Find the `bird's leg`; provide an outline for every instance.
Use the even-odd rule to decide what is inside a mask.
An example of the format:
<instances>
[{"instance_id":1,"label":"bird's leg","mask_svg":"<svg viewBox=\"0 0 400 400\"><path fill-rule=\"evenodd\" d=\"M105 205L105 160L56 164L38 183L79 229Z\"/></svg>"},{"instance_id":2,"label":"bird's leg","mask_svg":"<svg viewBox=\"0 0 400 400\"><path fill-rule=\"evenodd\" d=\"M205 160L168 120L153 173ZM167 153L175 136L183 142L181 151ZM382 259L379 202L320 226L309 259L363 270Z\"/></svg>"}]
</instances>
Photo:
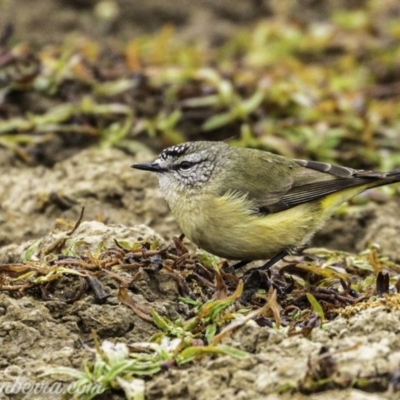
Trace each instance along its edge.
<instances>
[{"instance_id":1,"label":"bird's leg","mask_svg":"<svg viewBox=\"0 0 400 400\"><path fill-rule=\"evenodd\" d=\"M241 268L245 266L252 261L248 260L243 260L241 261L240 261L231 265L226 265L228 266L224 269L226 273L236 274L235 273L236 270Z\"/></svg>"},{"instance_id":2,"label":"bird's leg","mask_svg":"<svg viewBox=\"0 0 400 400\"><path fill-rule=\"evenodd\" d=\"M290 253L286 250L284 250L276 255L272 258L266 263L262 266L256 269L260 269L265 271L270 269L273 265L282 259Z\"/></svg>"},{"instance_id":3,"label":"bird's leg","mask_svg":"<svg viewBox=\"0 0 400 400\"><path fill-rule=\"evenodd\" d=\"M289 254L289 252L285 250L276 255L263 265L262 266L253 268L248 270L244 273L243 277L250 274L254 271L267 271L276 263L282 259ZM248 262L241 261L233 266L234 268L239 264L243 263L245 264L238 266L240 267L246 265Z\"/></svg>"},{"instance_id":4,"label":"bird's leg","mask_svg":"<svg viewBox=\"0 0 400 400\"><path fill-rule=\"evenodd\" d=\"M235 270L239 269L245 266L252 261L249 260L244 260L240 261L236 263L229 267Z\"/></svg>"},{"instance_id":5,"label":"bird's leg","mask_svg":"<svg viewBox=\"0 0 400 400\"><path fill-rule=\"evenodd\" d=\"M272 258L266 263L263 266L254 268L247 271L246 270L245 276L249 273L254 270L261 270L266 271L276 263L289 254L289 252L285 250L276 255ZM245 266L251 262L251 260L242 260L230 266L229 265L229 270L236 270L241 268Z\"/></svg>"}]
</instances>

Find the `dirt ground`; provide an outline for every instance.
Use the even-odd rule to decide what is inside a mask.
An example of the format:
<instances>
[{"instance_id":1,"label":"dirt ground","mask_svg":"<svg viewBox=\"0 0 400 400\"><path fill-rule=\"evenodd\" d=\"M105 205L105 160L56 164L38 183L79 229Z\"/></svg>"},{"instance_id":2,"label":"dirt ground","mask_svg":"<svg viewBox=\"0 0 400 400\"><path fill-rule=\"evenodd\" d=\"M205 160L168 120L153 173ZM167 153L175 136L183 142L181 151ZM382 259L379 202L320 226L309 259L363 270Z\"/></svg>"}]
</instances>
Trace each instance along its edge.
<instances>
[{"instance_id":1,"label":"dirt ground","mask_svg":"<svg viewBox=\"0 0 400 400\"><path fill-rule=\"evenodd\" d=\"M53 169L37 168L4 168L0 180L3 189L0 196L3 245L0 249L0 263L17 261L31 243L27 238L42 238L43 244L50 243L72 225L79 215L82 206L86 206L84 221L75 234L76 239L83 238L92 249L102 241L112 244L112 238L134 240L140 238L158 238L168 244L169 237L179 231L157 189L155 181L147 174L133 171L129 166L137 160L118 151L89 149L55 165ZM269 394L284 384L295 384L303 378L309 359L317 357L322 345L329 348L342 376L357 373L365 375L377 370L382 372L396 370L400 362L399 324L400 310L382 302L375 308L364 310L348 318L341 317L312 332L312 338L294 337L288 338L284 333L250 324L238 330L227 342L250 353L247 359L239 361L226 357L205 361L181 370L169 370L150 380L146 388L146 399L205 399L290 398L286 395ZM94 295L89 295L71 305L63 301L75 291L67 279L57 284L56 297L45 302L38 291L22 298L4 291L0 296L0 354L1 380L9 381L19 374L32 381L48 367L62 366L80 367L83 358L89 355L84 344L92 344L91 329L95 330L100 338L132 343L145 340L157 329L136 316L117 300L117 285L111 279L102 282L109 296L103 304L97 304ZM317 243L329 248L359 249L371 238L382 243L383 251L398 259L399 222L391 217L400 204L394 201L382 206L375 206L344 219L336 219L316 237ZM177 317L179 292L175 282L169 281L160 273L155 280L150 276L140 281L140 292L135 296L140 303L150 305L172 318ZM311 397L324 399L339 398L362 399L397 399L398 393L367 393L354 389L341 392L328 391ZM148 159L150 155L141 155L139 160ZM376 392L383 389L376 387L369 390Z\"/></svg>"},{"instance_id":2,"label":"dirt ground","mask_svg":"<svg viewBox=\"0 0 400 400\"><path fill-rule=\"evenodd\" d=\"M49 167L29 167L16 163L8 153L0 154L0 264L16 262L33 241L39 239L49 243L72 227L84 205L84 220L75 235L90 242L85 245L92 248L102 241L112 242L113 238L121 239L157 238L164 244L180 232L158 190L156 181L150 174L134 171L129 166L135 162L153 159L151 153L141 153L135 158L117 150L85 149ZM347 399L354 400L399 399L393 382L383 387L378 383L365 389L328 390L310 395L285 393L276 395L275 390L286 385L295 385L304 379L308 364L317 358L322 347L328 348L337 367L338 381L352 376L399 370L400 364L400 309L392 303L377 300L376 306L335 320L312 332L311 338L289 337L283 332L249 323L240 329L226 342L250 353L246 359L239 361L226 356L215 359L205 358L199 363L180 369L169 369L148 380L146 386L146 399L244 399ZM58 366L80 367L83 359L91 356L86 345L93 346L91 331L95 330L100 338L131 343L148 339L156 328L135 315L117 300L117 286L111 279L102 281L108 296L103 304L98 304L93 293L71 304L64 300L75 290L65 278L55 289L56 298L44 301L39 290L23 297L7 292L0 293L0 382L13 382L18 375L33 383L48 368ZM119 1L119 13L125 17L103 25L93 24L97 17L91 12L94 0L64 1L40 0L35 8L28 7L31 1L21 0L11 4L8 15L0 16L0 23L7 17L16 21L17 36L43 43L50 36L57 41L66 31L79 30L96 36L102 34L101 29L121 38L158 29L166 21L174 22L185 37L194 39L200 30L210 36L204 38L216 43L239 24L251 23L257 16L274 12L278 2L248 1L233 9L229 1L215 2L205 0L194 3L177 0L174 8L161 1L139 2ZM400 199L396 199L380 205L372 204L363 210L335 219L316 236L313 245L356 252L372 241L380 245L383 253L395 261L400 261L400 220L392 217L400 211ZM172 318L178 316L178 287L160 272L155 276L147 276L138 283L139 292L135 296L140 303L148 304ZM23 394L9 395L0 392L0 398L24 399ZM216 29L204 30L204 19ZM311 12L323 16L323 8ZM34 399L48 398L44 393Z\"/></svg>"}]
</instances>

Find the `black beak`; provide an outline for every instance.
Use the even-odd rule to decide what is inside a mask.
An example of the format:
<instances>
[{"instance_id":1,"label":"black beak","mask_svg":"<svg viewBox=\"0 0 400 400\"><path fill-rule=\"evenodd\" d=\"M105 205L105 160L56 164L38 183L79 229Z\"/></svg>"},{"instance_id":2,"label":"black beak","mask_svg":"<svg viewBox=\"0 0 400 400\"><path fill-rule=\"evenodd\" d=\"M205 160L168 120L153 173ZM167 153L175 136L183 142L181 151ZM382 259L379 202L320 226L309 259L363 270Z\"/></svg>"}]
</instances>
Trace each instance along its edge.
<instances>
[{"instance_id":1,"label":"black beak","mask_svg":"<svg viewBox=\"0 0 400 400\"><path fill-rule=\"evenodd\" d=\"M155 163L144 163L140 164L133 164L131 167L136 169L154 172L161 173L166 171L166 169L161 167L160 166L159 164Z\"/></svg>"}]
</instances>

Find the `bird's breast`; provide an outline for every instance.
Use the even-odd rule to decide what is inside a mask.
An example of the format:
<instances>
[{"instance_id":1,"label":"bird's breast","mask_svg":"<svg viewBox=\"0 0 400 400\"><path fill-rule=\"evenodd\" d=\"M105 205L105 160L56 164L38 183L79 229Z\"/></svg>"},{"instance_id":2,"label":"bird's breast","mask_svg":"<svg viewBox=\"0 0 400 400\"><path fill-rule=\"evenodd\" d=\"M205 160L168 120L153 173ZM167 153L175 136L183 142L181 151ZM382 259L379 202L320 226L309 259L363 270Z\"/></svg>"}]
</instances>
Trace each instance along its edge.
<instances>
[{"instance_id":1,"label":"bird's breast","mask_svg":"<svg viewBox=\"0 0 400 400\"><path fill-rule=\"evenodd\" d=\"M188 197L183 201L178 201L171 205L171 210L185 235L198 246L211 253L224 258L250 260L269 258L283 250L299 246L318 228L317 223L314 219L315 213L310 204L302 205L277 213L265 215L256 215L251 204L245 196L232 193L221 196L204 195Z\"/></svg>"}]
</instances>

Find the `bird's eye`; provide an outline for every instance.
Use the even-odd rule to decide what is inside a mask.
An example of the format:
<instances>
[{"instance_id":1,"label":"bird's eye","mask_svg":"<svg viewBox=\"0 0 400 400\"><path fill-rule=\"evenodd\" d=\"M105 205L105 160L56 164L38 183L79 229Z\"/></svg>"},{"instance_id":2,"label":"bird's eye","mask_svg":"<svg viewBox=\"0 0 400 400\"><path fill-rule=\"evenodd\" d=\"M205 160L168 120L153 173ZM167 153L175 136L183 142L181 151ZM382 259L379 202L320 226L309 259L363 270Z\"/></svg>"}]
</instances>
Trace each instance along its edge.
<instances>
[{"instance_id":1,"label":"bird's eye","mask_svg":"<svg viewBox=\"0 0 400 400\"><path fill-rule=\"evenodd\" d=\"M194 163L188 161L184 161L180 163L179 166L180 169L187 170L191 168L194 164Z\"/></svg>"}]
</instances>

